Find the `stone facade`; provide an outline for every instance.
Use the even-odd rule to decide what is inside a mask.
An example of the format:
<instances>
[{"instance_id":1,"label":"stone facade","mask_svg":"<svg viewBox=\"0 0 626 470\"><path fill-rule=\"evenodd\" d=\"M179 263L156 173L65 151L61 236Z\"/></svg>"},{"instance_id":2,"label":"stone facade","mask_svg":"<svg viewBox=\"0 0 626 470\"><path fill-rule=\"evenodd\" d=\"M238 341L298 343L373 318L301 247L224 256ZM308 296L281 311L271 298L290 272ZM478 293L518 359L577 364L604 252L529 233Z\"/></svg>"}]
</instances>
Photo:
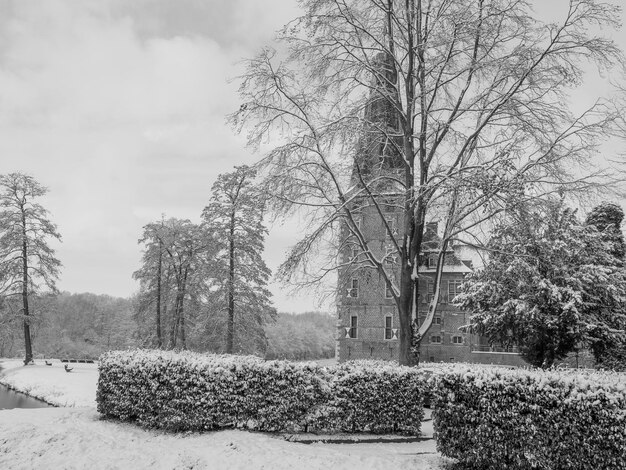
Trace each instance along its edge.
<instances>
[{"instance_id":1,"label":"stone facade","mask_svg":"<svg viewBox=\"0 0 626 470\"><path fill-rule=\"evenodd\" d=\"M357 359L375 359L398 360L398 342L397 335L399 324L397 308L393 299L389 296L383 279L375 270L354 268L340 271L337 305L338 312L337 357L340 362ZM431 327L421 345L420 360L424 362L463 362L496 364L516 366L525 364L516 352L496 351L483 338L461 331L461 327L469 324L469 314L454 306L451 302L466 274L471 272L470 263L461 261L453 249L447 253L442 275L441 298ZM434 288L436 231L436 224L428 224L423 245L434 249L423 253L423 263L419 270L418 297L418 323L424 320ZM362 230L372 250L379 256L387 249L385 231L382 222L376 225L376 218L369 207L362 210ZM359 253L348 246L342 256L343 261L358 260Z\"/></svg>"},{"instance_id":2,"label":"stone facade","mask_svg":"<svg viewBox=\"0 0 626 470\"><path fill-rule=\"evenodd\" d=\"M352 193L348 194L354 221L345 221L339 233L339 262L337 300L337 331L336 356L340 362L357 359L374 359L397 360L399 320L397 308L382 276L363 251L364 247L382 264L386 273L398 280L399 274L398 251L393 242L401 243L403 222L402 187L394 182L403 180L405 162L397 150L402 144L399 139L399 122L395 108L391 105L396 78L392 59L381 55L377 60L378 70L370 98L364 110L364 127L360 138L352 176ZM468 315L450 303L467 273L471 272L471 262L462 260L454 247L446 253L442 275L441 296L434 322L422 342L420 357L422 361L454 361L492 363L515 365L522 360L515 353L498 354L481 338L463 332L458 328L469 323ZM425 229L418 278L418 322L424 321L432 292L436 259L440 244L436 223L429 223ZM367 191L363 191L364 181L367 185ZM353 223L358 227L358 238Z\"/></svg>"}]
</instances>

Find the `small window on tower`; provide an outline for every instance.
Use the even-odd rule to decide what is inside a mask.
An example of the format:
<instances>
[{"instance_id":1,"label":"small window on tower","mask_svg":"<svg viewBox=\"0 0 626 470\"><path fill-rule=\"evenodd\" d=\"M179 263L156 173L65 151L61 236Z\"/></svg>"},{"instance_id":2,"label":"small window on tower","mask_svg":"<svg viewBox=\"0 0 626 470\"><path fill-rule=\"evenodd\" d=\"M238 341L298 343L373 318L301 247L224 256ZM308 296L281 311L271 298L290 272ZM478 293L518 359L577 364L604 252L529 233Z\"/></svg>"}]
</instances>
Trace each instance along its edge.
<instances>
[{"instance_id":1,"label":"small window on tower","mask_svg":"<svg viewBox=\"0 0 626 470\"><path fill-rule=\"evenodd\" d=\"M430 304L432 301L434 297L434 283L432 282L428 282L428 294L426 298L427 303Z\"/></svg>"},{"instance_id":2,"label":"small window on tower","mask_svg":"<svg viewBox=\"0 0 626 470\"><path fill-rule=\"evenodd\" d=\"M384 337L387 341L393 339L393 317L391 316L386 316L385 319L385 332Z\"/></svg>"},{"instance_id":3,"label":"small window on tower","mask_svg":"<svg viewBox=\"0 0 626 470\"><path fill-rule=\"evenodd\" d=\"M461 293L461 286L463 282L464 281L458 280L451 280L449 281L448 282L448 294L449 302L453 301L457 295Z\"/></svg>"},{"instance_id":4,"label":"small window on tower","mask_svg":"<svg viewBox=\"0 0 626 470\"><path fill-rule=\"evenodd\" d=\"M355 298L359 297L358 296L359 284L359 280L355 278L352 278L350 287L348 290L348 297Z\"/></svg>"},{"instance_id":5,"label":"small window on tower","mask_svg":"<svg viewBox=\"0 0 626 470\"><path fill-rule=\"evenodd\" d=\"M385 283L385 297L387 298L391 298L393 297L393 293L392 289L388 283Z\"/></svg>"},{"instance_id":6,"label":"small window on tower","mask_svg":"<svg viewBox=\"0 0 626 470\"><path fill-rule=\"evenodd\" d=\"M395 220L392 218L387 218L385 219L386 225L386 227L384 227L385 231L385 238L387 239L391 239L392 235L396 236L395 224Z\"/></svg>"},{"instance_id":7,"label":"small window on tower","mask_svg":"<svg viewBox=\"0 0 626 470\"><path fill-rule=\"evenodd\" d=\"M358 326L358 317L356 316L351 316L350 325L349 337L353 339L357 338Z\"/></svg>"}]
</instances>

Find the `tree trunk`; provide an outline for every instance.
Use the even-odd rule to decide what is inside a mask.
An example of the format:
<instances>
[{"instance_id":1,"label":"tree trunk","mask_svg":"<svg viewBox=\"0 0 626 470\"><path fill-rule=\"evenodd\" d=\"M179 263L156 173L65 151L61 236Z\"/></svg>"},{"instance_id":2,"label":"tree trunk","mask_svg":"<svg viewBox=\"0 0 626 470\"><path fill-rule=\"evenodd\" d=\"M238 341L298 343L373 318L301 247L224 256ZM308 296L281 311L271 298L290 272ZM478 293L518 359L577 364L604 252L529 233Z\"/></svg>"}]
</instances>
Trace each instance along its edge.
<instances>
[{"instance_id":1,"label":"tree trunk","mask_svg":"<svg viewBox=\"0 0 626 470\"><path fill-rule=\"evenodd\" d=\"M407 241L401 248L401 264L400 295L398 306L400 324L399 351L399 365L416 365L417 359L411 352L413 333L412 325L413 319L418 319L418 282L419 258L423 237L425 222L424 206L420 204L414 213L412 200L404 202L410 209L405 211L405 226L408 234Z\"/></svg>"},{"instance_id":2,"label":"tree trunk","mask_svg":"<svg viewBox=\"0 0 626 470\"><path fill-rule=\"evenodd\" d=\"M227 331L226 351L229 355L233 353L234 334L234 315L235 311L234 292L235 270L235 245L234 241L235 223L235 214L233 210L231 214L230 226L229 249L229 271L228 294L228 308Z\"/></svg>"},{"instance_id":3,"label":"tree trunk","mask_svg":"<svg viewBox=\"0 0 626 470\"><path fill-rule=\"evenodd\" d=\"M176 343L178 330L178 320L179 322L178 312L179 304L178 306L179 298L177 293L175 300L175 303L173 316L173 320L170 332L170 336L169 347L170 349L174 349L176 347Z\"/></svg>"},{"instance_id":4,"label":"tree trunk","mask_svg":"<svg viewBox=\"0 0 626 470\"><path fill-rule=\"evenodd\" d=\"M23 319L23 323L25 346L25 355L24 364L26 365L31 362L33 358L31 338L28 297L28 261L27 257L28 253L26 227L26 220L23 206L22 208L22 236L23 234L22 245L23 276L22 283Z\"/></svg>"},{"instance_id":5,"label":"tree trunk","mask_svg":"<svg viewBox=\"0 0 626 470\"><path fill-rule=\"evenodd\" d=\"M411 355L410 351L412 334L411 333L412 311L411 307L413 294L412 283L410 276L411 272L410 266L403 262L403 266L401 274L401 290L398 308L400 326L399 331L399 365L411 365Z\"/></svg>"},{"instance_id":6,"label":"tree trunk","mask_svg":"<svg viewBox=\"0 0 626 470\"><path fill-rule=\"evenodd\" d=\"M162 260L162 242L159 238L159 256L157 270L157 289L156 312L156 326L157 342L157 346L160 350L162 347L161 318L161 294Z\"/></svg>"},{"instance_id":7,"label":"tree trunk","mask_svg":"<svg viewBox=\"0 0 626 470\"><path fill-rule=\"evenodd\" d=\"M184 307L184 298L186 290L186 282L188 274L188 268L185 268L184 274L182 282L182 286L180 292L179 308L179 312L178 316L180 325L181 337L182 349L187 349L186 340L185 330Z\"/></svg>"}]
</instances>

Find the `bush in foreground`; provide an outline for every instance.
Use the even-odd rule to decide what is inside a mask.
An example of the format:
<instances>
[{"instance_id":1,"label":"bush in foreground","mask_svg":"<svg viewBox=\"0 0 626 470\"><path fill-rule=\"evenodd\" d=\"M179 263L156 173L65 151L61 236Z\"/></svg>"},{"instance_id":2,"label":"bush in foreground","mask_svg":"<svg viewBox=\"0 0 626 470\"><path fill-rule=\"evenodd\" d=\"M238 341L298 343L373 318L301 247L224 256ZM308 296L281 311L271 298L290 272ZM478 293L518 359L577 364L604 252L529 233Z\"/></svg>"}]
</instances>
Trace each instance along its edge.
<instances>
[{"instance_id":1,"label":"bush in foreground","mask_svg":"<svg viewBox=\"0 0 626 470\"><path fill-rule=\"evenodd\" d=\"M333 427L347 432L369 431L375 433L399 433L415 435L419 434L420 425L424 414L423 401L426 384L423 374L419 369L400 367L385 362L357 361L344 364L331 369L332 376L330 406L333 410L330 415L334 418Z\"/></svg>"},{"instance_id":2,"label":"bush in foreground","mask_svg":"<svg viewBox=\"0 0 626 470\"><path fill-rule=\"evenodd\" d=\"M97 395L98 411L105 416L138 423L142 426L175 430L206 430L224 427L235 427L264 431L306 430L360 432L396 432L419 434L420 423L423 416L422 399L425 384L418 371L389 365L360 363L330 368L319 367L313 363L293 363L285 361L266 361L250 356L203 355L189 352L179 353L160 351L127 351L107 353L101 357Z\"/></svg>"},{"instance_id":3,"label":"bush in foreground","mask_svg":"<svg viewBox=\"0 0 626 470\"><path fill-rule=\"evenodd\" d=\"M626 388L625 377L612 373L581 373L570 371L535 371L492 369L472 369L459 367L441 371L431 379L435 403L433 415L438 450L445 456L455 458L468 468L495 469L612 469L626 469Z\"/></svg>"}]
</instances>

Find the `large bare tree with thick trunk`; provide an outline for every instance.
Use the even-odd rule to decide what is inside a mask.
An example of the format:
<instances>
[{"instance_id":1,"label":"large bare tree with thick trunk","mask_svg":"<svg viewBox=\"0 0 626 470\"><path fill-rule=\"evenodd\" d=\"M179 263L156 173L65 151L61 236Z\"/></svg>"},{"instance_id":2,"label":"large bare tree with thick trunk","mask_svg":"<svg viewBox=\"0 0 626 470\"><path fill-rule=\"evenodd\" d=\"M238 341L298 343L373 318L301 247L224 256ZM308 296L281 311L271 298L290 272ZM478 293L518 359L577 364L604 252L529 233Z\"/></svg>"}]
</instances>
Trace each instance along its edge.
<instances>
[{"instance_id":1,"label":"large bare tree with thick trunk","mask_svg":"<svg viewBox=\"0 0 626 470\"><path fill-rule=\"evenodd\" d=\"M278 52L267 49L247 63L240 90L243 104L231 118L237 129L247 129L250 145L270 148L260 164L267 177L267 187L275 210L284 213L303 210L309 218L308 229L280 269L284 277L308 283L317 282L329 273L349 269L377 271L393 294L400 317L400 363L411 363L411 341L426 334L436 310L446 248L451 242L523 201L541 198L548 193L592 189L601 175L587 165L601 140L612 133L615 114L607 103L600 101L577 115L569 108L569 93L581 84L590 64L606 72L623 57L612 41L594 35L596 31L618 26L618 7L597 0L570 0L558 23L545 24L534 17L530 4L522 0L302 0L304 15L286 26L279 38L283 46ZM428 219L440 219L443 229L433 298L425 322L414 333L411 322L417 316L417 285L425 224ZM358 222L363 206L375 207L390 242L381 250ZM385 222L386 207L391 205L402 214L397 229ZM312 253L329 249L330 245L338 249L322 263ZM346 257L345 252L357 246L360 256Z\"/></svg>"},{"instance_id":2,"label":"large bare tree with thick trunk","mask_svg":"<svg viewBox=\"0 0 626 470\"><path fill-rule=\"evenodd\" d=\"M22 315L23 330L25 346L25 364L31 363L33 356L31 332L32 313L30 307L30 297L42 286L56 292L55 285L61 263L55 256L55 251L47 244L50 238L61 240L56 225L51 222L47 210L35 201L47 193L47 189L30 176L20 173L12 173L0 176L0 283L0 294L9 298L13 296L21 296L19 311Z\"/></svg>"}]
</instances>

